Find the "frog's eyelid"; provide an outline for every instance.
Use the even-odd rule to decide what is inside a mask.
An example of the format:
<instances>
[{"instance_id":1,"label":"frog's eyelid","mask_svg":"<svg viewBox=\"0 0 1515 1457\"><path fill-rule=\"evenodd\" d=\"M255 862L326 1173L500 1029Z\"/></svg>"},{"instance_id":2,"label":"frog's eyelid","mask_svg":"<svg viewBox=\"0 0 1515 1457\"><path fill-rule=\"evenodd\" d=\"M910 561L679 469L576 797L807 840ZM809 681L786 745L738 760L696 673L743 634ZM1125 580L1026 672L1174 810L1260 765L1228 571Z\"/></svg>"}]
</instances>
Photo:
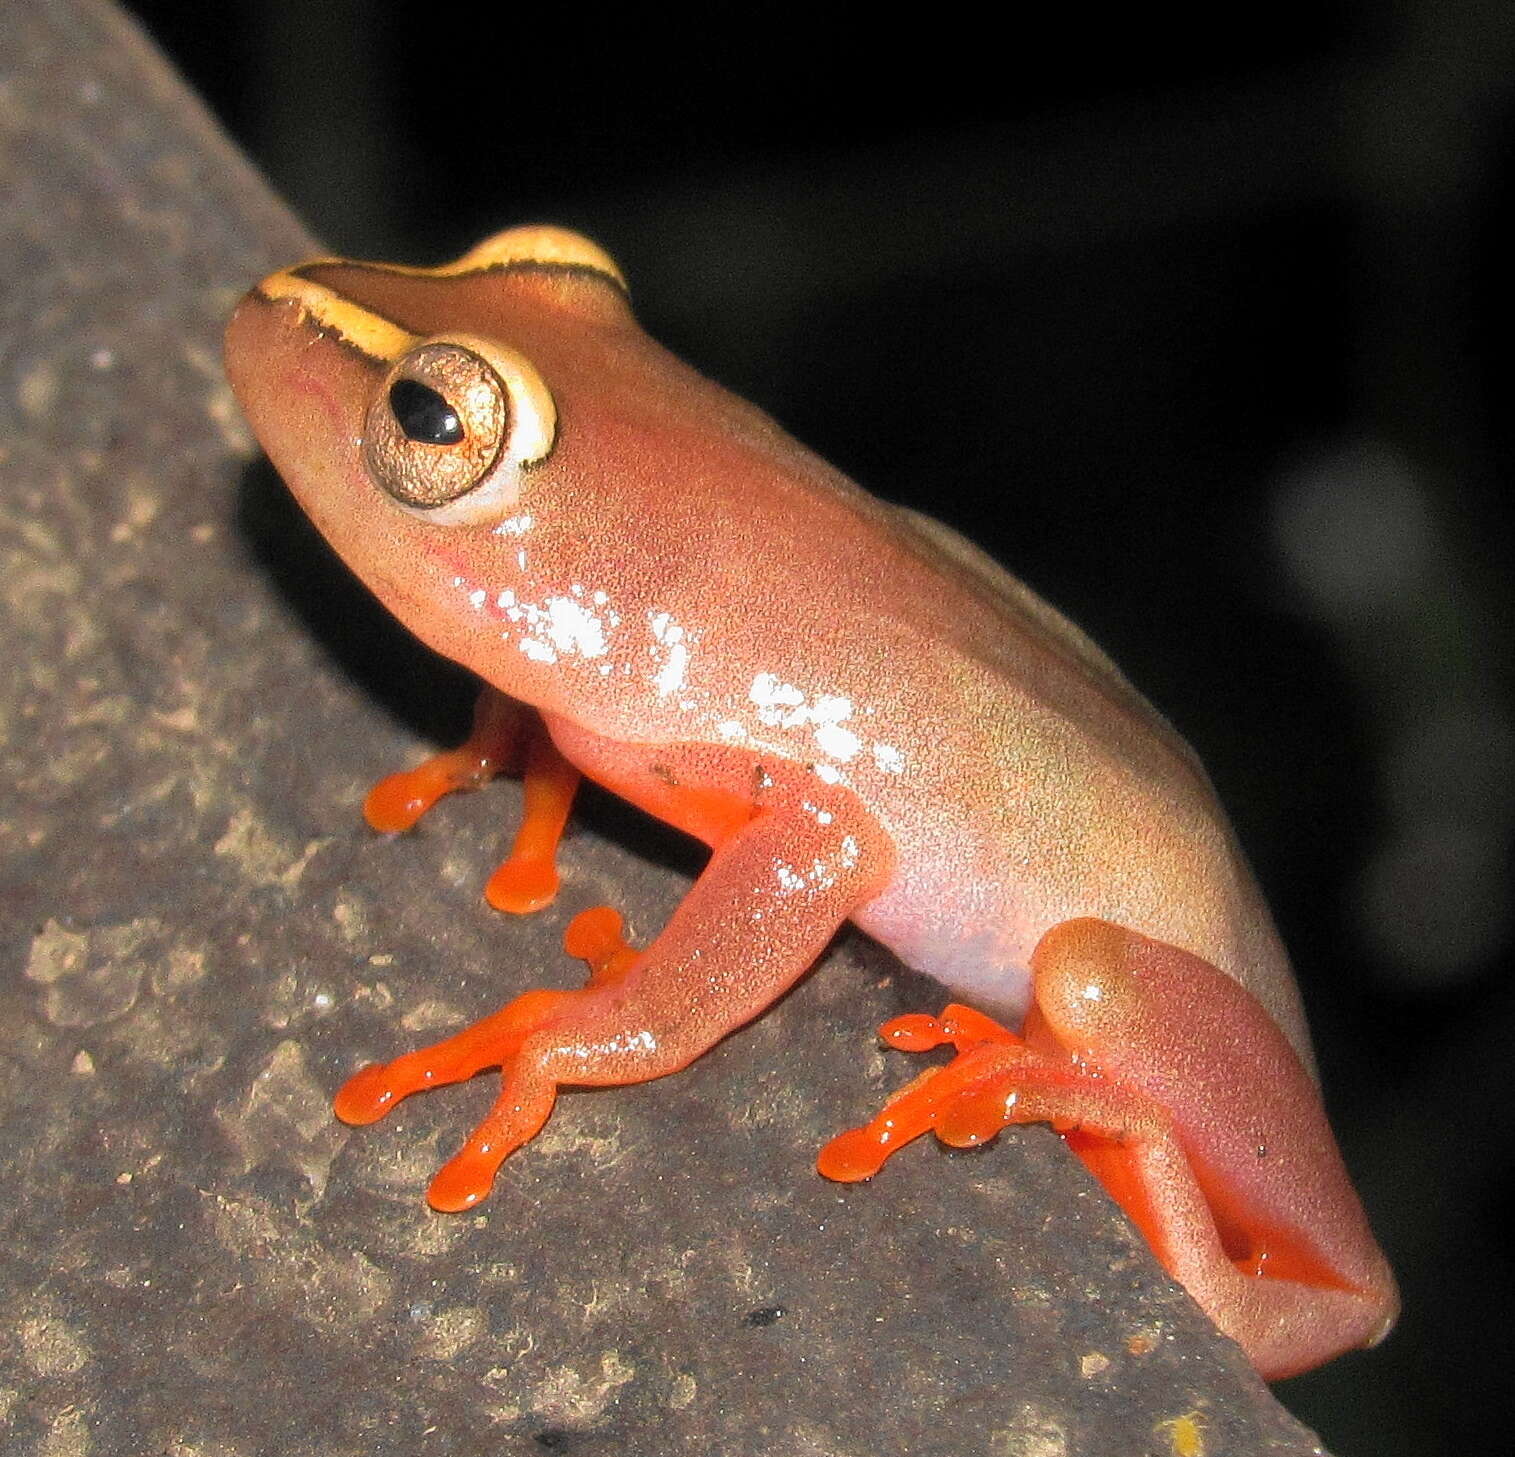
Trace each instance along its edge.
<instances>
[{"instance_id":1,"label":"frog's eyelid","mask_svg":"<svg viewBox=\"0 0 1515 1457\"><path fill-rule=\"evenodd\" d=\"M546 225L528 225L509 229L484 240L452 263L428 271L444 276L450 276L527 265L590 271L604 277L624 293L630 293L625 277L611 256L586 237L567 229Z\"/></svg>"},{"instance_id":2,"label":"frog's eyelid","mask_svg":"<svg viewBox=\"0 0 1515 1457\"><path fill-rule=\"evenodd\" d=\"M513 228L491 236L454 261L430 268L325 258L312 259L273 274L257 285L254 291L270 302L289 301L296 303L321 326L372 362L387 364L417 345L421 339L388 318L305 276L307 270L332 267L435 281L528 268L592 274L611 284L623 296L630 295L626 279L610 255L586 237L565 229L539 225Z\"/></svg>"}]
</instances>

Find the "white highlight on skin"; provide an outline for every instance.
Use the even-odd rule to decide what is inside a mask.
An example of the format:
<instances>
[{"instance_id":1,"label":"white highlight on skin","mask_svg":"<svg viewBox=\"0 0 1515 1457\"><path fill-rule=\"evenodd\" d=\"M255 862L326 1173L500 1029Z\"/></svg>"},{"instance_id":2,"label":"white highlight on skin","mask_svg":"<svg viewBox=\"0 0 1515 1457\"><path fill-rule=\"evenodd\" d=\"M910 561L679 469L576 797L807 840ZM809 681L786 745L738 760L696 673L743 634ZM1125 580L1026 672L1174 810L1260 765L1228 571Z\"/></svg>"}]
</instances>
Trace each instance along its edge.
<instances>
[{"instance_id":1,"label":"white highlight on skin","mask_svg":"<svg viewBox=\"0 0 1515 1457\"><path fill-rule=\"evenodd\" d=\"M660 695L666 695L675 691L683 685L689 657L688 648L681 643L670 646L668 658L656 676L654 682Z\"/></svg>"},{"instance_id":2,"label":"white highlight on skin","mask_svg":"<svg viewBox=\"0 0 1515 1457\"><path fill-rule=\"evenodd\" d=\"M855 758L862 744L855 733L838 725L828 723L816 728L815 739L819 748L830 757L846 762Z\"/></svg>"},{"instance_id":3,"label":"white highlight on skin","mask_svg":"<svg viewBox=\"0 0 1515 1457\"><path fill-rule=\"evenodd\" d=\"M843 875L855 869L861 857L861 848L855 836L848 834L839 840L835 853L826 858L814 857L807 870L801 870L785 861L776 861L772 869L781 890L786 893L830 890ZM833 817L828 811L818 811L823 816L822 823L829 823ZM816 812L818 807L807 803L804 808Z\"/></svg>"},{"instance_id":4,"label":"white highlight on skin","mask_svg":"<svg viewBox=\"0 0 1515 1457\"><path fill-rule=\"evenodd\" d=\"M666 612L651 612L648 617L648 624L654 640L667 652L653 680L658 695L667 696L684 687L690 656L686 630ZM681 702L681 707L690 706Z\"/></svg>"},{"instance_id":5,"label":"white highlight on skin","mask_svg":"<svg viewBox=\"0 0 1515 1457\"><path fill-rule=\"evenodd\" d=\"M852 761L864 750L864 739L845 723L856 713L853 702L844 696L821 693L809 702L801 689L770 672L759 672L752 680L748 696L756 708L759 722L766 726L789 729L810 728L818 751L827 758L844 764ZM906 762L904 753L893 745L875 741L869 751L875 768L883 773L898 774L904 771ZM871 716L874 709L863 710L863 717ZM836 777L828 777L827 782L837 782Z\"/></svg>"},{"instance_id":6,"label":"white highlight on skin","mask_svg":"<svg viewBox=\"0 0 1515 1457\"><path fill-rule=\"evenodd\" d=\"M603 656L607 650L604 628L599 619L590 611L570 598L557 597L548 600L549 633L558 651L566 653L576 651L586 657Z\"/></svg>"},{"instance_id":7,"label":"white highlight on skin","mask_svg":"<svg viewBox=\"0 0 1515 1457\"><path fill-rule=\"evenodd\" d=\"M784 720L784 710L797 708L805 702L803 693L792 685L780 683L772 673L762 672L755 676L749 690L749 698L758 708L760 721L770 726L777 726Z\"/></svg>"},{"instance_id":8,"label":"white highlight on skin","mask_svg":"<svg viewBox=\"0 0 1515 1457\"><path fill-rule=\"evenodd\" d=\"M532 661L553 665L561 656L602 657L608 653L606 622L584 605L567 596L549 597L544 604L521 602L511 588L498 592L495 606L513 624L526 630L517 637L518 649ZM613 613L606 613L611 628L618 619ZM476 594L480 599L474 606L482 605L482 593L470 594L470 602Z\"/></svg>"},{"instance_id":9,"label":"white highlight on skin","mask_svg":"<svg viewBox=\"0 0 1515 1457\"><path fill-rule=\"evenodd\" d=\"M605 1053L651 1054L656 1052L659 1045L657 1037L651 1029L644 1028L630 1032L629 1035L611 1037L596 1046L565 1046L557 1050L583 1062Z\"/></svg>"}]
</instances>

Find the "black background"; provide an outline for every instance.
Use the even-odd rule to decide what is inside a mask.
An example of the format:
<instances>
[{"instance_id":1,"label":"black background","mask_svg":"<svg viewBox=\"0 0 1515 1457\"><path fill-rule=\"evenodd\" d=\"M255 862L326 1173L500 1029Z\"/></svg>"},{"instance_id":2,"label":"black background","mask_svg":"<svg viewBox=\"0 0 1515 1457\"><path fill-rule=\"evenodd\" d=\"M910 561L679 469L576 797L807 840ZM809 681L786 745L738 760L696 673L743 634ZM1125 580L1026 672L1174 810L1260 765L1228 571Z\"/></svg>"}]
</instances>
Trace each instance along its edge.
<instances>
[{"instance_id":1,"label":"black background","mask_svg":"<svg viewBox=\"0 0 1515 1457\"><path fill-rule=\"evenodd\" d=\"M1515 1043L1509 841L1515 813L1509 484L1515 463L1507 358L1515 139L1515 9L1502 0L1270 5L1251 24L1069 7L1067 15L920 7L888 20L869 10L495 7L484 15L437 3L143 0L133 7L318 236L345 255L436 262L515 221L558 221L590 232L622 262L646 327L883 497L926 509L968 532L1090 631L1199 749L1238 825L1297 961L1342 1142L1407 1296L1402 1328L1385 1348L1280 1387L1280 1396L1340 1454L1462 1453L1496 1416L1510 1371L1512 1113L1502 1079Z\"/></svg>"}]
</instances>

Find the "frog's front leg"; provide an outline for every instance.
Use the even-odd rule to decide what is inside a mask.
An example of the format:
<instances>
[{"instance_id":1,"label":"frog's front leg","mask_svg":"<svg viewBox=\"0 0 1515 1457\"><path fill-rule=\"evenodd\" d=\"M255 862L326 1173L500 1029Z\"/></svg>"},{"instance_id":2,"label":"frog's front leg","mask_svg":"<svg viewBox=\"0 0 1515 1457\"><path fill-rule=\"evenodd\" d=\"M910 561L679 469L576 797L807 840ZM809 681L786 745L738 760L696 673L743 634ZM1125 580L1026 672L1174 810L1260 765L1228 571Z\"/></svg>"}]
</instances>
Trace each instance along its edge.
<instances>
[{"instance_id":1,"label":"frog's front leg","mask_svg":"<svg viewBox=\"0 0 1515 1457\"><path fill-rule=\"evenodd\" d=\"M360 1071L337 1096L336 1111L348 1123L372 1122L410 1093L465 1078L486 1066L502 1066L502 1091L492 1110L432 1184L428 1198L438 1210L465 1210L486 1196L501 1161L542 1129L561 1086L623 1085L647 1081L679 1070L775 1001L812 964L849 913L880 890L892 869L893 849L882 829L844 792L825 799L812 790L801 799L765 808L716 848L709 863L662 933L635 959L621 956L601 933L582 948L594 974L580 991L529 990L490 1018L430 1049Z\"/></svg>"},{"instance_id":2,"label":"frog's front leg","mask_svg":"<svg viewBox=\"0 0 1515 1457\"><path fill-rule=\"evenodd\" d=\"M581 776L554 746L537 712L486 685L477 700L470 734L458 748L436 754L413 769L392 773L375 785L364 802L364 817L372 828L389 834L410 830L444 795L479 788L501 773L521 773L524 787L523 817L509 856L490 874L484 896L495 909L521 914L544 908L555 898L559 880L554 859Z\"/></svg>"}]
</instances>

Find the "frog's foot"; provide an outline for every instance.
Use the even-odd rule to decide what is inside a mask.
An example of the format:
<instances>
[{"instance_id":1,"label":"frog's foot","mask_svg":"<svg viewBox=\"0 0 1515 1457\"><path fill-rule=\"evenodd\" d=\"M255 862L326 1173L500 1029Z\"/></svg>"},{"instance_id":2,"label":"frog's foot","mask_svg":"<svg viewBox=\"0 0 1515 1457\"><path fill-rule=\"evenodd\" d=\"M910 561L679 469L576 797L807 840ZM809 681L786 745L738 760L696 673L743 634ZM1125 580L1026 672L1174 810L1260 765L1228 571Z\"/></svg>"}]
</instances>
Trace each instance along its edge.
<instances>
[{"instance_id":1,"label":"frog's foot","mask_svg":"<svg viewBox=\"0 0 1515 1457\"><path fill-rule=\"evenodd\" d=\"M581 776L552 743L540 719L526 707L487 686L477 700L471 733L460 747L434 756L414 769L389 775L371 790L364 804L365 820L377 831L392 833L408 830L447 793L480 788L500 773L512 772L520 764L524 787L524 814L510 854L494 871L486 884L485 897L494 908L519 914L538 910L553 901L560 883L554 859Z\"/></svg>"},{"instance_id":2,"label":"frog's foot","mask_svg":"<svg viewBox=\"0 0 1515 1457\"><path fill-rule=\"evenodd\" d=\"M843 1184L871 1177L910 1141L930 1132L952 1148L975 1148L1013 1124L1050 1124L1133 1222L1162 1261L1171 1268L1170 1236L1150 1204L1154 1183L1187 1170L1167 1112L1135 1088L1107 1079L1097 1066L1041 1050L971 1007L948 1006L940 1016L898 1016L879 1028L880 1037L906 1053L919 1053L951 1043L958 1055L942 1068L931 1068L900 1089L868 1124L840 1133L819 1153L817 1171Z\"/></svg>"},{"instance_id":3,"label":"frog's foot","mask_svg":"<svg viewBox=\"0 0 1515 1457\"><path fill-rule=\"evenodd\" d=\"M1166 1119L1137 1092L1105 1081L1097 1069L1040 1051L983 1014L961 1005L949 1005L938 1018L909 1014L882 1025L880 1035L894 1047L916 1052L951 1043L958 1055L945 1066L929 1069L896 1094L869 1124L840 1134L823 1148L817 1163L820 1173L839 1182L872 1177L897 1150L929 1130L950 1147L973 1147L986 1142L1009 1125L1046 1121L1067 1138L1087 1163L1092 1146L1106 1142L1122 1145L1165 1132Z\"/></svg>"},{"instance_id":4,"label":"frog's foot","mask_svg":"<svg viewBox=\"0 0 1515 1457\"><path fill-rule=\"evenodd\" d=\"M850 1183L872 1177L895 1152L928 1131L936 1131L943 1141L962 1145L981 1142L1004 1125L996 1120L1003 1102L1001 1087L1011 1067L1021 1065L1030 1054L1020 1038L980 1012L952 1003L937 1018L915 1013L892 1019L881 1026L878 1033L886 1043L903 1051L922 1052L950 1043L959 1054L948 1065L927 1069L898 1092L868 1124L834 1137L821 1151L816 1164L823 1177ZM986 1131L970 1135L967 1124Z\"/></svg>"},{"instance_id":5,"label":"frog's foot","mask_svg":"<svg viewBox=\"0 0 1515 1457\"><path fill-rule=\"evenodd\" d=\"M1166 1112L1138 1090L1106 1078L1094 1064L1041 1050L971 1008L951 1004L938 1019L915 1014L894 1019L880 1028L882 1038L904 1051L923 1051L950 1043L958 1052L949 1064L928 1070L901 1089L868 1124L839 1134L821 1150L816 1164L822 1176L847 1183L870 1178L902 1147L928 1131L951 1147L971 1148L992 1140L1003 1128L1016 1124L1049 1123L1137 1226L1165 1264L1170 1262L1170 1239L1151 1205L1153 1182L1185 1166Z\"/></svg>"},{"instance_id":6,"label":"frog's foot","mask_svg":"<svg viewBox=\"0 0 1515 1457\"><path fill-rule=\"evenodd\" d=\"M879 1030L886 1041L906 1051L921 1051L951 1043L958 1053L949 1064L927 1070L897 1093L869 1123L836 1136L818 1155L818 1172L831 1179L847 1183L872 1177L897 1150L928 1131L950 1147L967 1148L982 1145L1013 1124L1046 1123L1059 1133L1167 1263L1169 1241L1150 1204L1151 1182L1165 1166L1181 1161L1167 1114L1137 1090L1105 1080L1096 1067L1042 1051L971 1008L951 1005L937 1018L915 1015L893 1019Z\"/></svg>"},{"instance_id":7,"label":"frog's foot","mask_svg":"<svg viewBox=\"0 0 1515 1457\"><path fill-rule=\"evenodd\" d=\"M620 916L608 907L597 907L577 915L564 934L565 949L588 964L590 974L582 990L536 989L523 993L497 1012L448 1039L390 1062L366 1066L346 1082L334 1100L335 1113L345 1123L360 1125L377 1121L412 1093L465 1080L487 1067L501 1067L503 1089L494 1107L456 1155L438 1173L427 1196L434 1209L452 1212L472 1207L486 1195L502 1160L541 1131L556 1099L557 1082L543 1074L537 1062L520 1057L527 1040L574 1022L586 1004L626 978L639 953L622 938Z\"/></svg>"},{"instance_id":8,"label":"frog's foot","mask_svg":"<svg viewBox=\"0 0 1515 1457\"><path fill-rule=\"evenodd\" d=\"M513 766L526 728L527 708L495 690L485 686L476 702L471 730L466 740L457 748L433 756L414 769L392 773L375 785L365 800L363 814L371 828L388 834L409 830L444 796L455 791L477 789Z\"/></svg>"}]
</instances>

